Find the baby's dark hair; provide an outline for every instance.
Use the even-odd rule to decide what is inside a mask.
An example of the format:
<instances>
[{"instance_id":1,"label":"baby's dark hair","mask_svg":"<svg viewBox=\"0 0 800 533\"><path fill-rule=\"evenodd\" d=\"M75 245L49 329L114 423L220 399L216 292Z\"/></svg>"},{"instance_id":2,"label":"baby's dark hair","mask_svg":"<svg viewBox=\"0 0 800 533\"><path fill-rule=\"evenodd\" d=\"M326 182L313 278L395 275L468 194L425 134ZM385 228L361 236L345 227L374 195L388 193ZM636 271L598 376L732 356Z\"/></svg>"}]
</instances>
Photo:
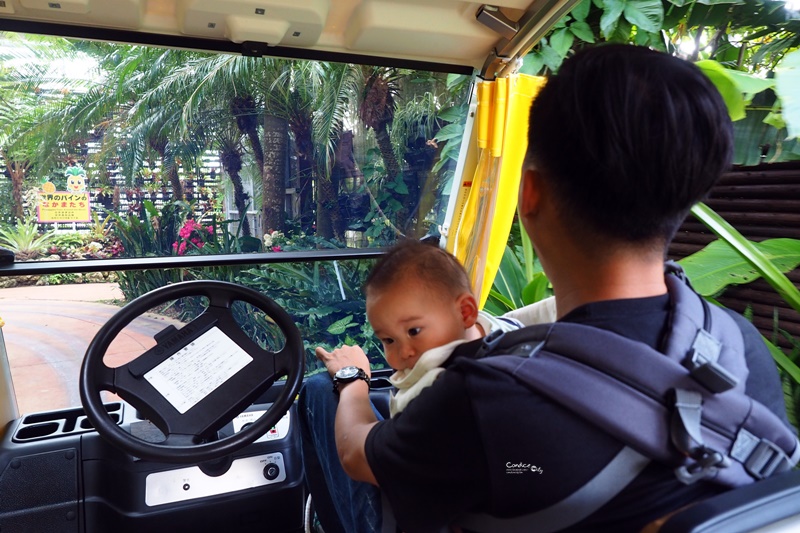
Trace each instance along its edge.
<instances>
[{"instance_id":1,"label":"baby's dark hair","mask_svg":"<svg viewBox=\"0 0 800 533\"><path fill-rule=\"evenodd\" d=\"M371 271L364 285L365 292L371 289L380 291L411 276L415 280L434 290L444 290L453 295L457 295L466 292L472 294L471 284L467 272L461 264L453 255L434 244L425 243L412 239L404 239L396 243L386 254L381 257Z\"/></svg>"}]
</instances>

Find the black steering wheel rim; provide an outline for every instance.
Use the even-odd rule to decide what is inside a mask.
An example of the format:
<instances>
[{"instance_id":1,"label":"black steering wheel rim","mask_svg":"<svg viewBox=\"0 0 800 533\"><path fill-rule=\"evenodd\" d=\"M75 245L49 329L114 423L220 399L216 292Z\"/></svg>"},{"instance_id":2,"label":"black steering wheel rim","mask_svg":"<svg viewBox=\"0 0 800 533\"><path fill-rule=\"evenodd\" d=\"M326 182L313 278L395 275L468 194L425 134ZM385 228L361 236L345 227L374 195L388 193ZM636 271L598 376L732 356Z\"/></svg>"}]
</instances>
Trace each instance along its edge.
<instances>
[{"instance_id":1,"label":"black steering wheel rim","mask_svg":"<svg viewBox=\"0 0 800 533\"><path fill-rule=\"evenodd\" d=\"M215 460L230 454L250 444L271 429L290 408L301 386L304 372L304 350L299 331L290 316L270 298L252 289L229 282L200 280L177 283L160 288L132 300L107 321L94 337L87 350L80 372L79 389L82 403L87 417L101 436L118 448L138 458L160 462L197 463ZM278 396L269 409L256 421L234 434L212 442L188 445L161 444L142 440L132 435L116 424L107 413L99 393L108 388L100 386L101 371L117 372L105 366L103 358L112 342L124 328L139 316L158 305L187 296L207 296L211 306L220 303L228 308L235 301L244 301L261 310L278 325L285 338L285 345L281 351L271 354L288 360L287 368L279 367L275 378L286 374L286 382ZM263 388L262 393L272 384L271 379Z\"/></svg>"}]
</instances>

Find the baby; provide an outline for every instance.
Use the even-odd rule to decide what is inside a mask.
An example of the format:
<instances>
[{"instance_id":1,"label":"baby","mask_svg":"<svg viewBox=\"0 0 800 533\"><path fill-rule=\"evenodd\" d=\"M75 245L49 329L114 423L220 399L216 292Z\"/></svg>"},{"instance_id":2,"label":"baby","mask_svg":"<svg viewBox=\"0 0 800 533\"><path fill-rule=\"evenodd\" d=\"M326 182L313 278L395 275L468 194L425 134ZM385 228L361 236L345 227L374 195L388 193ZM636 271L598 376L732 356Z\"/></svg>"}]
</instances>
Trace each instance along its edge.
<instances>
[{"instance_id":1,"label":"baby","mask_svg":"<svg viewBox=\"0 0 800 533\"><path fill-rule=\"evenodd\" d=\"M390 401L390 416L397 414L444 370L442 366L458 344L480 338L496 330L509 331L537 323L552 322L556 320L555 303L553 297L511 313L516 317L495 317L478 310L478 303L472 292L468 276L464 268L455 257L439 247L409 239L399 243L383 256L370 273L365 284L367 317L377 337L382 343L388 364L396 371L389 379L398 390Z\"/></svg>"}]
</instances>

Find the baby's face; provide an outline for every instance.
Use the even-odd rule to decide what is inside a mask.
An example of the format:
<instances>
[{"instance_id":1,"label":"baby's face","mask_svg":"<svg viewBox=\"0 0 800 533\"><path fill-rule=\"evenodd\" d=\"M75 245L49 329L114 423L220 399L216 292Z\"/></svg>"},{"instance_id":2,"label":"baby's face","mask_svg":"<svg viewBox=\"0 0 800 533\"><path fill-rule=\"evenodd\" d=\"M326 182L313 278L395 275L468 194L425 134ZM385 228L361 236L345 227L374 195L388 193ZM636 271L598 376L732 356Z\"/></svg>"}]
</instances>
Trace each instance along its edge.
<instances>
[{"instance_id":1,"label":"baby's face","mask_svg":"<svg viewBox=\"0 0 800 533\"><path fill-rule=\"evenodd\" d=\"M395 370L401 370L413 368L420 356L428 350L464 338L466 334L465 322L461 315L461 309L457 298L447 295L445 290L436 291L421 283L407 282L409 283L397 283L392 287L380 290L368 289L366 297L366 307L367 317L377 336L382 342L388 364Z\"/></svg>"}]
</instances>

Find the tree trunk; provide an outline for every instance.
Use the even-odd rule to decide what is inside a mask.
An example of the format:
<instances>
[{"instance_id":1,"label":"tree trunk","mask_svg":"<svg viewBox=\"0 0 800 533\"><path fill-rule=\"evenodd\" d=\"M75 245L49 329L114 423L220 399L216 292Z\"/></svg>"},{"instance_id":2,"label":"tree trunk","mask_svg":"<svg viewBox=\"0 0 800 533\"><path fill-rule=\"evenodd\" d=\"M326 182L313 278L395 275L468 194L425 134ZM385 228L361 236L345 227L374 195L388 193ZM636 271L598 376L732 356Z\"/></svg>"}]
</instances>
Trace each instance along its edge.
<instances>
[{"instance_id":1,"label":"tree trunk","mask_svg":"<svg viewBox=\"0 0 800 533\"><path fill-rule=\"evenodd\" d=\"M258 168L263 170L264 164L264 151L258 136L258 115L256 108L256 102L254 98L251 94L243 94L233 99L230 104L231 111L235 118L237 126L241 132L246 135L253 152Z\"/></svg>"},{"instance_id":2,"label":"tree trunk","mask_svg":"<svg viewBox=\"0 0 800 533\"><path fill-rule=\"evenodd\" d=\"M183 188L180 181L177 166L174 155L168 145L168 142L162 139L150 139L149 144L159 155L162 161L162 171L166 173L172 189L172 201L184 200Z\"/></svg>"},{"instance_id":3,"label":"tree trunk","mask_svg":"<svg viewBox=\"0 0 800 533\"><path fill-rule=\"evenodd\" d=\"M398 176L401 176L402 171L394 152L391 141L386 122L381 122L379 126L375 129L376 140L386 168L387 176L387 180L392 183L396 182ZM401 202L404 207L395 213L396 219L394 222L397 227L405 227L409 217L409 212L406 199Z\"/></svg>"},{"instance_id":4,"label":"tree trunk","mask_svg":"<svg viewBox=\"0 0 800 533\"><path fill-rule=\"evenodd\" d=\"M23 220L24 216L22 192L25 174L27 170L28 166L27 162L18 162L10 160L3 150L0 154L6 162L7 170L11 178L12 188L12 215L19 220Z\"/></svg>"},{"instance_id":5,"label":"tree trunk","mask_svg":"<svg viewBox=\"0 0 800 533\"><path fill-rule=\"evenodd\" d=\"M262 212L262 233L268 233L272 231L283 231L285 224L285 213L284 204L288 146L288 122L284 119L266 114L264 121L264 164L262 170L263 199Z\"/></svg>"},{"instance_id":6,"label":"tree trunk","mask_svg":"<svg viewBox=\"0 0 800 533\"><path fill-rule=\"evenodd\" d=\"M253 151L257 166L261 169L264 167L264 151L258 136L257 128L250 128L245 132L248 138L249 143ZM269 119L269 117L265 117L265 124Z\"/></svg>"},{"instance_id":7,"label":"tree trunk","mask_svg":"<svg viewBox=\"0 0 800 533\"><path fill-rule=\"evenodd\" d=\"M247 195L244 191L243 184L239 173L229 173L234 189L234 202L241 221L242 235L248 237L252 235L247 210Z\"/></svg>"},{"instance_id":8,"label":"tree trunk","mask_svg":"<svg viewBox=\"0 0 800 533\"><path fill-rule=\"evenodd\" d=\"M387 125L384 121L379 127L375 129L376 140L386 168L388 179L393 182L401 173L401 169L394 152L388 130Z\"/></svg>"},{"instance_id":9,"label":"tree trunk","mask_svg":"<svg viewBox=\"0 0 800 533\"><path fill-rule=\"evenodd\" d=\"M178 200L184 200L184 193L182 184L181 184L178 172L177 167L173 159L168 165L168 176L172 189L173 201Z\"/></svg>"},{"instance_id":10,"label":"tree trunk","mask_svg":"<svg viewBox=\"0 0 800 533\"><path fill-rule=\"evenodd\" d=\"M313 189L313 164L309 159L303 156L298 156L298 167L299 169L298 182L300 202L299 208L300 214L300 224L306 231L310 230L311 225L314 220L314 213L315 209Z\"/></svg>"},{"instance_id":11,"label":"tree trunk","mask_svg":"<svg viewBox=\"0 0 800 533\"><path fill-rule=\"evenodd\" d=\"M329 176L325 176L320 173L317 177L316 183L317 187L317 205L316 232L317 236L326 239L330 239L334 237L334 232L335 222L338 218L337 200L332 181Z\"/></svg>"},{"instance_id":12,"label":"tree trunk","mask_svg":"<svg viewBox=\"0 0 800 533\"><path fill-rule=\"evenodd\" d=\"M242 236L251 236L251 230L247 213L247 204L248 196L244 189L240 173L242 166L241 155L237 150L229 149L223 149L221 156L224 169L227 173L234 189L234 202L241 221Z\"/></svg>"}]
</instances>

